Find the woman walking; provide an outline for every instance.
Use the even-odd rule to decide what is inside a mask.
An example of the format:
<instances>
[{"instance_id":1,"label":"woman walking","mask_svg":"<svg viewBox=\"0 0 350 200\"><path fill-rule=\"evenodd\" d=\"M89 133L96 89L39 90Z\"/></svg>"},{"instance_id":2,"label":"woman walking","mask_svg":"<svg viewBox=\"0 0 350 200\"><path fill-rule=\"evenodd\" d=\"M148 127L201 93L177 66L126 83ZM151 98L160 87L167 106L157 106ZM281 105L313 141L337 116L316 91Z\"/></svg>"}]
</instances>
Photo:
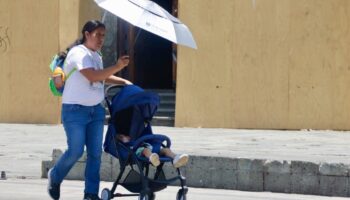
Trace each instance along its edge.
<instances>
[{"instance_id":1,"label":"woman walking","mask_svg":"<svg viewBox=\"0 0 350 200\"><path fill-rule=\"evenodd\" d=\"M97 20L87 21L82 30L82 39L73 47L69 51L65 60L64 69L66 74L76 67L76 71L72 73L65 83L65 88L62 95L62 120L66 135L68 148L57 162L54 167L49 170L48 175L49 182L48 185L48 191L51 198L56 200L60 198L60 186L64 178L73 166L82 155L86 145L87 157L85 172L85 181L84 200L98 200L100 176L99 174L101 161L103 132L105 115L105 110L101 103L104 99L104 86L105 82L115 84L133 84L127 80L113 75L128 65L129 61L129 56L124 56L120 57L115 65L104 69L101 56L99 52L103 44L105 36L105 25Z\"/></svg>"}]
</instances>

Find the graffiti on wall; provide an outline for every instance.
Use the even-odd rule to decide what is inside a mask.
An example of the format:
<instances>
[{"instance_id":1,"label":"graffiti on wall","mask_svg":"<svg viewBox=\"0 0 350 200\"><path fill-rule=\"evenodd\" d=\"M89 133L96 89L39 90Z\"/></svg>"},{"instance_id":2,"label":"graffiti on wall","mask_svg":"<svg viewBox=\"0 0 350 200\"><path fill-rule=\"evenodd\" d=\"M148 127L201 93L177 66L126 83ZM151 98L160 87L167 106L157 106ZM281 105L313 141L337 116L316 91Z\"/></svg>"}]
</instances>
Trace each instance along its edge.
<instances>
[{"instance_id":1,"label":"graffiti on wall","mask_svg":"<svg viewBox=\"0 0 350 200\"><path fill-rule=\"evenodd\" d=\"M6 27L0 26L0 53L4 53L8 51L10 47L11 43L10 44L9 31L9 27Z\"/></svg>"}]
</instances>

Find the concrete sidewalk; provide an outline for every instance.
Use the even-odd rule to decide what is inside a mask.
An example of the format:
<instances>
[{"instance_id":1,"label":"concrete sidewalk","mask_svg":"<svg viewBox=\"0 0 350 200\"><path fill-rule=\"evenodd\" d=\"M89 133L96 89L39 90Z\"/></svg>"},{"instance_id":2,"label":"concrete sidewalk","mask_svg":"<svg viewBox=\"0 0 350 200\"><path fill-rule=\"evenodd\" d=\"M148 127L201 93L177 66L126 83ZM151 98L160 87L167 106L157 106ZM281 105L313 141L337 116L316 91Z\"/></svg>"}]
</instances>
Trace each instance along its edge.
<instances>
[{"instance_id":1,"label":"concrete sidewalk","mask_svg":"<svg viewBox=\"0 0 350 200\"><path fill-rule=\"evenodd\" d=\"M152 127L155 133L167 135L172 139L172 149L176 152L185 152L191 154L191 159L188 165L183 170L188 180L188 184L193 187L205 187L227 189L233 189L253 191L263 191L340 196L350 196L349 181L350 149L349 145L350 137L350 132L322 131L288 131L254 130L214 129L179 128L167 127ZM46 175L41 170L41 161L52 161L52 149L59 149L63 150L66 148L64 131L61 125L35 125L13 124L0 124L0 170L5 172L9 178L39 178ZM108 158L104 158L104 165L110 165L108 175L115 174L116 163ZM80 170L77 174L81 174L81 166L75 169ZM84 164L84 158L80 161ZM45 170L45 163L42 168Z\"/></svg>"},{"instance_id":2,"label":"concrete sidewalk","mask_svg":"<svg viewBox=\"0 0 350 200\"><path fill-rule=\"evenodd\" d=\"M207 189L195 188L190 188L186 199L197 200L345 200L348 198L338 197L326 197L311 195L288 194L265 192L249 192L230 190ZM48 200L49 198L46 190L47 186L47 179L10 179L6 180L0 180L0 200ZM84 181L67 181L65 180L61 187L61 199L66 200L78 200L82 199L84 187ZM164 200L175 199L179 187L168 187L165 189L156 193L156 200ZM106 187L109 188L113 185L109 182L101 182L100 187L101 189ZM139 197L124 197L115 199L120 200L118 199L126 200L135 200ZM118 192L128 194L129 192L122 188L118 188Z\"/></svg>"}]
</instances>

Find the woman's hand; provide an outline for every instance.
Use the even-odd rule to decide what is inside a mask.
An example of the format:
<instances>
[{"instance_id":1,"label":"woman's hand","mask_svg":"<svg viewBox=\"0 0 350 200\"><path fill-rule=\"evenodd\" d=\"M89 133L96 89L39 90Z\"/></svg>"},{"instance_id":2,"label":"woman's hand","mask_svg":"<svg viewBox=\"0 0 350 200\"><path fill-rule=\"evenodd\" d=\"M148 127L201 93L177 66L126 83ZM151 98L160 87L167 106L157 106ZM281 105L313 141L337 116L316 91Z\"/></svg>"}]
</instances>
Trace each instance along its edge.
<instances>
[{"instance_id":1,"label":"woman's hand","mask_svg":"<svg viewBox=\"0 0 350 200\"><path fill-rule=\"evenodd\" d=\"M133 85L133 83L125 79L124 82L125 85Z\"/></svg>"},{"instance_id":2,"label":"woman's hand","mask_svg":"<svg viewBox=\"0 0 350 200\"><path fill-rule=\"evenodd\" d=\"M130 59L129 61L129 56L125 55L120 57L119 57L116 65L122 68L126 67L129 63Z\"/></svg>"}]
</instances>

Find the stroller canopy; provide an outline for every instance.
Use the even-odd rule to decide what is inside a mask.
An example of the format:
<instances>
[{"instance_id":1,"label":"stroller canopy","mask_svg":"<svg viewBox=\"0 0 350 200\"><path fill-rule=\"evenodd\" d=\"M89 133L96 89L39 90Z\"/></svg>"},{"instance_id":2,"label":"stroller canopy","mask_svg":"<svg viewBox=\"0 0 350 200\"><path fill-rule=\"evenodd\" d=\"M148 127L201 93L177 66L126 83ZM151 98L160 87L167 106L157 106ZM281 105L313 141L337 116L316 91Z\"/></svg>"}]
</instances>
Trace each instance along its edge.
<instances>
[{"instance_id":1,"label":"stroller canopy","mask_svg":"<svg viewBox=\"0 0 350 200\"><path fill-rule=\"evenodd\" d=\"M111 117L111 121L115 126L116 131L123 134L129 135L133 138L137 138L141 135L145 128L145 123L150 121L153 117L157 110L159 103L159 98L158 94L151 92L145 91L139 87L134 85L127 85L121 89L119 93L112 98L110 109Z\"/></svg>"},{"instance_id":2,"label":"stroller canopy","mask_svg":"<svg viewBox=\"0 0 350 200\"><path fill-rule=\"evenodd\" d=\"M127 85L122 88L118 94L113 97L111 104L111 117L115 116L116 112L117 112L126 108L137 105L143 105L148 104L153 107L151 108L152 118L153 116L156 111L160 101L159 97L156 93L144 91L143 89L135 85Z\"/></svg>"}]
</instances>

